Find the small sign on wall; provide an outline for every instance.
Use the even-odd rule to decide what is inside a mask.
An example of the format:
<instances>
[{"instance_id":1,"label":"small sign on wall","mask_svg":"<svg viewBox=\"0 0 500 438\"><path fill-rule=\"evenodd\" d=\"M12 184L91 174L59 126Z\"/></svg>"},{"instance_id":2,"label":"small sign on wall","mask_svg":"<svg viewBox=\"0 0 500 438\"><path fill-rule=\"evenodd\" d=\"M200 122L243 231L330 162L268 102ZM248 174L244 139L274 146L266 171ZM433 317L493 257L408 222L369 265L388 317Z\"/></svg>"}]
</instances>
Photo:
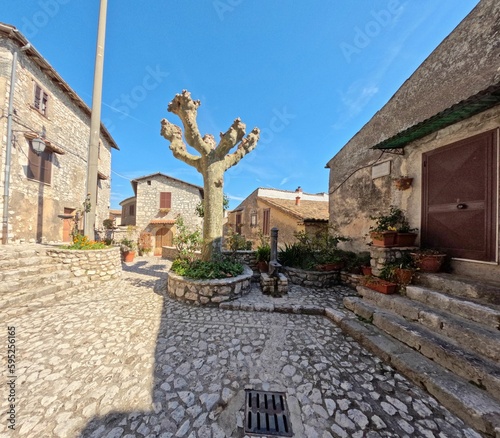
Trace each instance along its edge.
<instances>
[{"instance_id":1,"label":"small sign on wall","mask_svg":"<svg viewBox=\"0 0 500 438\"><path fill-rule=\"evenodd\" d=\"M386 162L379 163L372 166L372 179L375 179L381 177L386 176L391 174L391 161L384 161Z\"/></svg>"}]
</instances>

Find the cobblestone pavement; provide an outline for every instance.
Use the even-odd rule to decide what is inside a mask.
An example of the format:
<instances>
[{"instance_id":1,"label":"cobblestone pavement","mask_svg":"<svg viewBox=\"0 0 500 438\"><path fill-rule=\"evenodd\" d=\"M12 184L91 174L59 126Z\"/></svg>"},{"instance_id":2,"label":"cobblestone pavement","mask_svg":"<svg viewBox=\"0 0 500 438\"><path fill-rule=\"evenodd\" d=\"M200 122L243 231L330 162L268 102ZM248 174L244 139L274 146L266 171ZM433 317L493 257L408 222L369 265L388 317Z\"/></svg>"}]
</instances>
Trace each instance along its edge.
<instances>
[{"instance_id":1,"label":"cobblestone pavement","mask_svg":"<svg viewBox=\"0 0 500 438\"><path fill-rule=\"evenodd\" d=\"M319 316L193 307L164 297L159 293L165 286L165 260L141 259L127 268L122 281L104 290L91 290L30 311L7 316L4 326L14 326L16 335L16 431L7 430L7 391L2 383L0 437L93 437L97 438L166 437L206 438L243 437L244 388L282 391L286 393L294 435L299 438L364 437L481 437L421 390L360 346L324 317ZM313 300L315 305L328 305L341 310L341 295L350 292L341 288L336 291L311 291L293 287L288 300ZM254 303L271 299L261 295L257 288L241 301ZM6 357L2 355L2 369L6 371Z\"/></svg>"}]
</instances>

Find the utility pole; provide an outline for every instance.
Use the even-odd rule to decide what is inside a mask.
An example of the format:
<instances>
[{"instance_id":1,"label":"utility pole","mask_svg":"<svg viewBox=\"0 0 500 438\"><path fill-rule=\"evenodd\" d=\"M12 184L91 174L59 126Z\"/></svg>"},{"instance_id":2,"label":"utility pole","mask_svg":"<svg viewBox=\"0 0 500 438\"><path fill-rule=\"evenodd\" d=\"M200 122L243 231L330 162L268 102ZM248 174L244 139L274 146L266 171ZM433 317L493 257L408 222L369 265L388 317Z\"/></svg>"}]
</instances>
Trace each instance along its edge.
<instances>
[{"instance_id":1,"label":"utility pole","mask_svg":"<svg viewBox=\"0 0 500 438\"><path fill-rule=\"evenodd\" d=\"M86 189L90 202L90 211L84 213L84 233L89 239L94 240L95 236L95 221L97 197L98 157L98 153L100 137L101 117L102 86L103 78L104 53L107 7L107 0L100 0L100 5L95 65L93 90L89 148Z\"/></svg>"}]
</instances>

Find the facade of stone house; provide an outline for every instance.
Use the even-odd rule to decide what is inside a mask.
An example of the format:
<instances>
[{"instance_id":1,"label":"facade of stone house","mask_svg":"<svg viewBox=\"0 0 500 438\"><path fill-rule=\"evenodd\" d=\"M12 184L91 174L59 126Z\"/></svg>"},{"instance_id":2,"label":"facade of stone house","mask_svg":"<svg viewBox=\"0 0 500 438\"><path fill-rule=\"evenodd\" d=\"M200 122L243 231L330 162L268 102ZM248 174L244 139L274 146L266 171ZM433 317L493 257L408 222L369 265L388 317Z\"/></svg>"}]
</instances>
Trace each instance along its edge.
<instances>
[{"instance_id":1,"label":"facade of stone house","mask_svg":"<svg viewBox=\"0 0 500 438\"><path fill-rule=\"evenodd\" d=\"M412 227L419 227L419 244L425 247L443 250L452 257L451 266L454 273L489 279L500 279L499 254L499 175L500 73L499 65L500 53L500 3L495 0L481 0L477 6L431 54L385 105L326 165L330 170L329 194L330 198L330 222L337 226L340 232L353 238L351 245L358 250L366 249L366 235L372 222L369 216L387 212L390 205L396 205L406 212ZM414 178L411 187L406 190L397 190L393 181L402 176Z\"/></svg>"},{"instance_id":2,"label":"facade of stone house","mask_svg":"<svg viewBox=\"0 0 500 438\"><path fill-rule=\"evenodd\" d=\"M0 22L0 107L4 117L0 118L1 145L0 166L0 183L3 196L0 200L0 209L3 213L2 243L18 241L33 242L54 242L69 241L75 213L82 209L87 193L86 187L88 154L90 131L90 109L16 28ZM111 149L119 149L108 131L101 125L97 187L96 228L100 228L109 215L111 155ZM38 154L34 148L39 137L43 140L46 149Z\"/></svg>"},{"instance_id":3,"label":"facade of stone house","mask_svg":"<svg viewBox=\"0 0 500 438\"><path fill-rule=\"evenodd\" d=\"M144 231L152 234L152 245L155 249L155 254L161 254L161 246L172 246L174 237L176 233L175 221L178 216L182 216L186 225L191 229L201 228L204 220L196 214L196 207L203 199L203 188L199 186L171 177L162 173L156 173L138 178L131 181L135 196L126 199L120 203L122 207L121 225L134 226L137 233Z\"/></svg>"},{"instance_id":4,"label":"facade of stone house","mask_svg":"<svg viewBox=\"0 0 500 438\"><path fill-rule=\"evenodd\" d=\"M327 193L311 194L304 193L299 187L296 191L288 191L265 188L258 188L253 192L235 209L228 214L228 220L225 226L224 235L226 242L231 230L241 235L247 240L252 242L254 250L260 243L261 237L268 238L270 234L270 230L275 227L279 229L279 245L291 244L296 240L294 234L298 232L304 232L312 234L328 229L328 197Z\"/></svg>"}]
</instances>

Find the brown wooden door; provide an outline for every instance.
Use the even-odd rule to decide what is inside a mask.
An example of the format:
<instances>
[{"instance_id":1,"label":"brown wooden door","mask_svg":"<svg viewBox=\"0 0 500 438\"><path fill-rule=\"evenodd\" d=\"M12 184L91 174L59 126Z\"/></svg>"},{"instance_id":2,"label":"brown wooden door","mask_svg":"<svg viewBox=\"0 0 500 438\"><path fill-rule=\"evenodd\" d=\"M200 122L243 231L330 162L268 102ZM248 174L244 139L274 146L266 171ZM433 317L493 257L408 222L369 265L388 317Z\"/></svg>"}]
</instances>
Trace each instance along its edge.
<instances>
[{"instance_id":1,"label":"brown wooden door","mask_svg":"<svg viewBox=\"0 0 500 438\"><path fill-rule=\"evenodd\" d=\"M71 218L64 218L63 221L63 242L70 242L71 240L71 234L74 220ZM64 208L64 215L73 215L75 210L75 209Z\"/></svg>"},{"instance_id":2,"label":"brown wooden door","mask_svg":"<svg viewBox=\"0 0 500 438\"><path fill-rule=\"evenodd\" d=\"M496 208L497 186L497 130L487 132L427 153L423 155L423 188L422 245L431 248L438 248L444 250L453 257L483 261L496 261Z\"/></svg>"},{"instance_id":3,"label":"brown wooden door","mask_svg":"<svg viewBox=\"0 0 500 438\"><path fill-rule=\"evenodd\" d=\"M165 227L158 230L155 236L155 248L154 255L161 255L162 251L162 246L172 246L173 242L173 235L171 227Z\"/></svg>"}]
</instances>

